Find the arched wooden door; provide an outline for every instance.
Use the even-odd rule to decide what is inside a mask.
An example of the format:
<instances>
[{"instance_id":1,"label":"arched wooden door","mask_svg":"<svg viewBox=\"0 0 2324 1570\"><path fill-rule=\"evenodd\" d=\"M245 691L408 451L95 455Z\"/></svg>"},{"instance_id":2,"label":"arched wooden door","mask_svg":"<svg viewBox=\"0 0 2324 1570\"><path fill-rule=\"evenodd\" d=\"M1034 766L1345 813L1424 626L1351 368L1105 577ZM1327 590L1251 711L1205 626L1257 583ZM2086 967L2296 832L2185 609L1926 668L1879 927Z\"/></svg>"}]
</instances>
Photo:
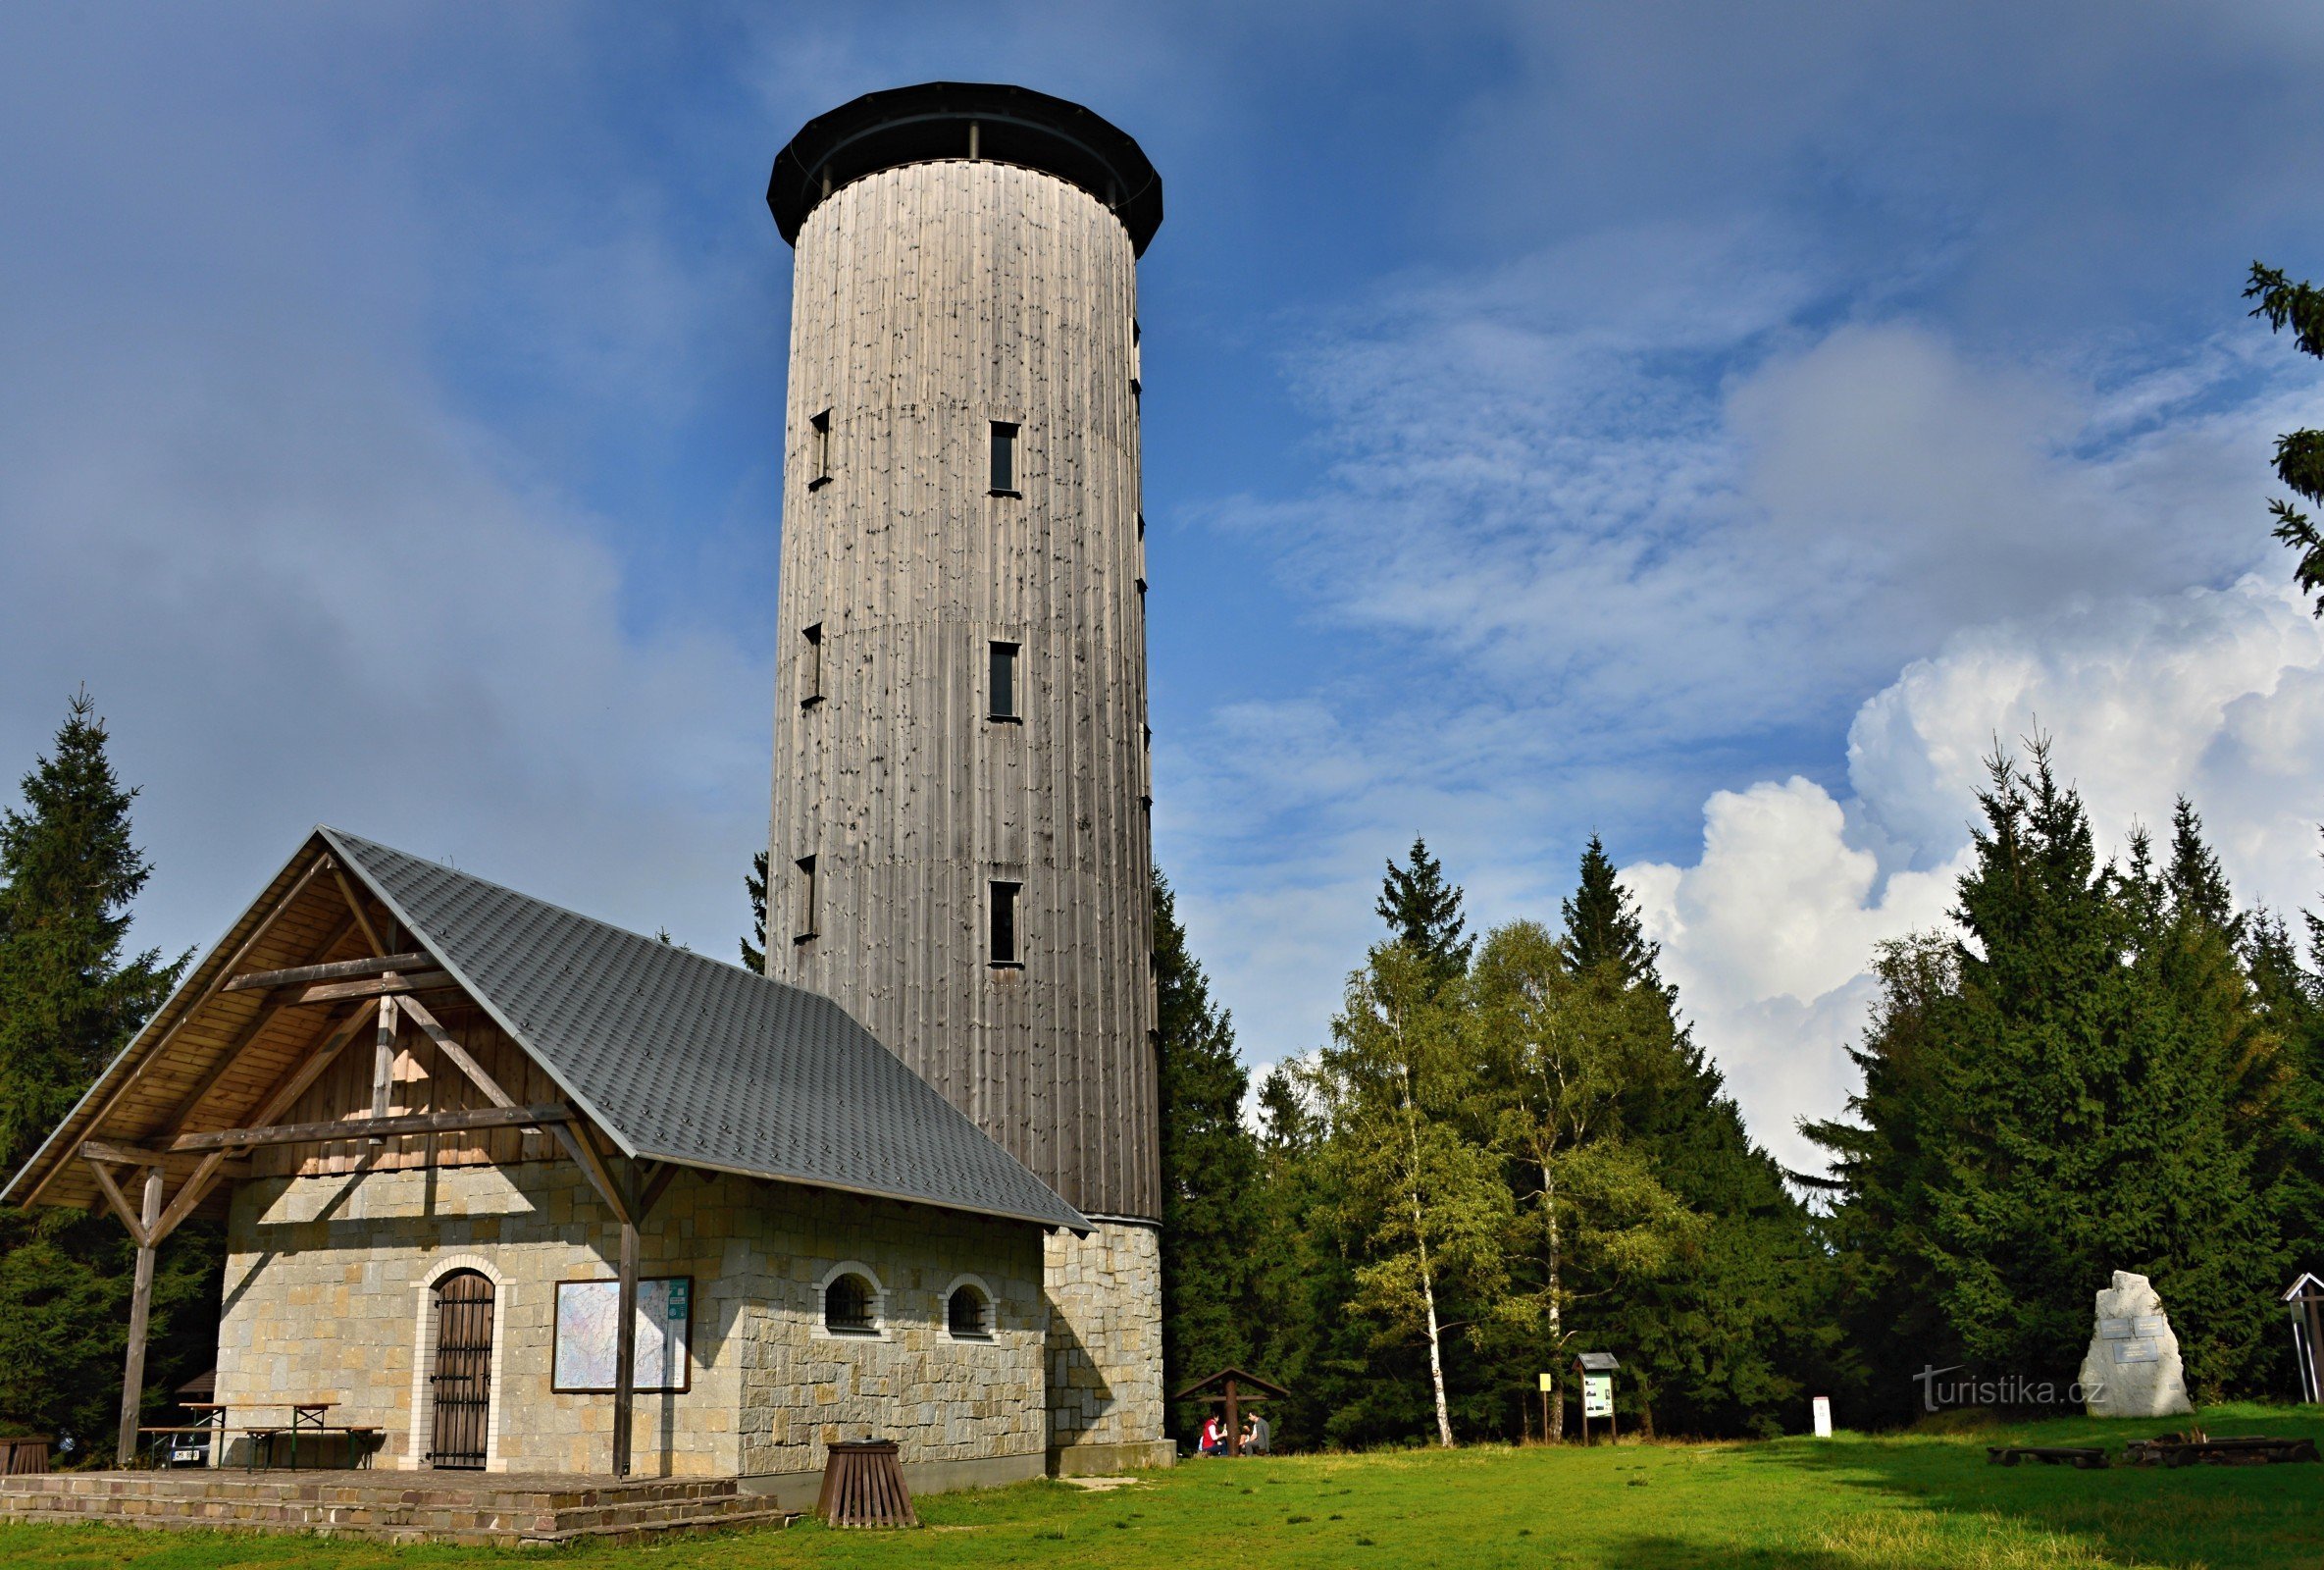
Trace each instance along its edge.
<instances>
[{"instance_id":1,"label":"arched wooden door","mask_svg":"<svg viewBox=\"0 0 2324 1570\"><path fill-rule=\"evenodd\" d=\"M437 1342L432 1385L432 1441L428 1457L434 1468L480 1469L485 1467L491 1403L491 1377L495 1290L492 1282L479 1271L463 1270L448 1274L437 1286Z\"/></svg>"}]
</instances>

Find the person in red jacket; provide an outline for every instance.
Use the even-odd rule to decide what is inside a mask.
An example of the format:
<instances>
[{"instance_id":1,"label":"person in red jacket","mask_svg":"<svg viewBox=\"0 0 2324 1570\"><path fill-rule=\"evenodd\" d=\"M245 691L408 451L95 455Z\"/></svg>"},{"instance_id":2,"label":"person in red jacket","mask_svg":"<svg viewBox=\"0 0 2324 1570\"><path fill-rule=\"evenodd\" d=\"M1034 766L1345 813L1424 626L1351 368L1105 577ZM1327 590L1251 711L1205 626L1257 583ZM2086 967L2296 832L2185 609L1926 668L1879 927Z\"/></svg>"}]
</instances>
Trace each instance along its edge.
<instances>
[{"instance_id":1,"label":"person in red jacket","mask_svg":"<svg viewBox=\"0 0 2324 1570\"><path fill-rule=\"evenodd\" d=\"M1199 1454L1207 1456L1214 1456L1223 1452L1225 1439L1220 1419L1214 1413L1204 1422L1199 1441Z\"/></svg>"}]
</instances>

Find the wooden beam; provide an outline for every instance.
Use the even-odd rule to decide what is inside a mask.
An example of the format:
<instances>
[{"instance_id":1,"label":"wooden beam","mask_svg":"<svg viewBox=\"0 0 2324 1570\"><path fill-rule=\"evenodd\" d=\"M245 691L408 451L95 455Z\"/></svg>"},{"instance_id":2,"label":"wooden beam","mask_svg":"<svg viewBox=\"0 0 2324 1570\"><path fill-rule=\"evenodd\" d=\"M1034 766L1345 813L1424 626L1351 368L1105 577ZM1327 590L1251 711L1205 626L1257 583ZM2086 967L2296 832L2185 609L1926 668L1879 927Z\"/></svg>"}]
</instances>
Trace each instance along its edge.
<instances>
[{"instance_id":1,"label":"wooden beam","mask_svg":"<svg viewBox=\"0 0 2324 1570\"><path fill-rule=\"evenodd\" d=\"M676 1163L655 1163L648 1173L637 1206L638 1218L641 1223L648 1216L680 1170Z\"/></svg>"},{"instance_id":2,"label":"wooden beam","mask_svg":"<svg viewBox=\"0 0 2324 1570\"><path fill-rule=\"evenodd\" d=\"M398 1002L390 996L380 1004L373 1072L371 1121L377 1123L389 1116L392 1084L392 1066L399 1021ZM369 1141L375 1145L381 1143L381 1139L376 1135Z\"/></svg>"},{"instance_id":3,"label":"wooden beam","mask_svg":"<svg viewBox=\"0 0 2324 1570\"><path fill-rule=\"evenodd\" d=\"M561 1126L574 1117L572 1110L556 1103L434 1113L402 1114L387 1117L235 1128L185 1134L173 1139L169 1148L172 1153L440 1133L537 1125Z\"/></svg>"},{"instance_id":4,"label":"wooden beam","mask_svg":"<svg viewBox=\"0 0 2324 1570\"><path fill-rule=\"evenodd\" d=\"M157 1166L146 1170L142 1199L142 1227L134 1271L116 1464L125 1469L134 1464L153 1283L155 1245L153 1235L161 1216L163 1172Z\"/></svg>"},{"instance_id":5,"label":"wooden beam","mask_svg":"<svg viewBox=\"0 0 2324 1570\"><path fill-rule=\"evenodd\" d=\"M632 1471L636 1362L636 1329L640 1243L636 1221L625 1216L621 1222L617 1299L616 1376L612 1440L612 1469L615 1476L626 1477Z\"/></svg>"},{"instance_id":6,"label":"wooden beam","mask_svg":"<svg viewBox=\"0 0 2324 1570\"><path fill-rule=\"evenodd\" d=\"M291 1106L359 1032L373 1006L367 1003L311 1050L295 1072L265 1100L250 1121L264 1125ZM239 1168L238 1176L248 1176L247 1163L232 1159L226 1148L206 1153L164 1214L151 1240L157 1244L188 1217L218 1178Z\"/></svg>"},{"instance_id":7,"label":"wooden beam","mask_svg":"<svg viewBox=\"0 0 2324 1570\"><path fill-rule=\"evenodd\" d=\"M332 858L329 863L331 871L374 953L386 953L387 947L374 926L356 890L336 859Z\"/></svg>"},{"instance_id":8,"label":"wooden beam","mask_svg":"<svg viewBox=\"0 0 2324 1570\"><path fill-rule=\"evenodd\" d=\"M204 990L182 1011L164 1033L144 1052L136 1067L118 1084L87 1127L102 1126L133 1083L166 1049L187 1022L197 1016L204 1005L222 989L225 982L331 860L326 856L318 856L289 889L272 908ZM68 1165L60 1160L22 1201L26 1209L39 1202L52 1180Z\"/></svg>"},{"instance_id":9,"label":"wooden beam","mask_svg":"<svg viewBox=\"0 0 2324 1570\"><path fill-rule=\"evenodd\" d=\"M413 1020L428 1036L439 1052L453 1063L495 1107L508 1107L516 1104L497 1082L441 1024L434 1015L415 999L406 998L398 1004L399 1009Z\"/></svg>"},{"instance_id":10,"label":"wooden beam","mask_svg":"<svg viewBox=\"0 0 2324 1570\"><path fill-rule=\"evenodd\" d=\"M253 1041L288 1005L288 999L267 999L250 1020L161 1122L157 1131L164 1134L173 1133L182 1126Z\"/></svg>"},{"instance_id":11,"label":"wooden beam","mask_svg":"<svg viewBox=\"0 0 2324 1570\"><path fill-rule=\"evenodd\" d=\"M84 1141L79 1152L84 1159L109 1165L142 1168L189 1159L183 1156L174 1156L166 1151L141 1147L124 1146L102 1141ZM245 1178L249 1175L246 1168L233 1163L225 1172L225 1176Z\"/></svg>"},{"instance_id":12,"label":"wooden beam","mask_svg":"<svg viewBox=\"0 0 2324 1570\"><path fill-rule=\"evenodd\" d=\"M121 1144L109 1141L87 1140L80 1145L79 1154L86 1160L120 1166L138 1168L163 1164L167 1158L166 1152L143 1147Z\"/></svg>"},{"instance_id":13,"label":"wooden beam","mask_svg":"<svg viewBox=\"0 0 2324 1570\"><path fill-rule=\"evenodd\" d=\"M391 973L376 978L314 985L286 998L287 1003L299 1006L335 1003L363 998L398 996L416 991L448 989L458 985L449 973L439 969L408 974Z\"/></svg>"},{"instance_id":14,"label":"wooden beam","mask_svg":"<svg viewBox=\"0 0 2324 1570\"><path fill-rule=\"evenodd\" d=\"M576 1121L570 1124L554 1124L553 1131L566 1150L581 1167L585 1176L603 1201L621 1222L633 1225L635 1219L626 1196L603 1162L585 1126Z\"/></svg>"},{"instance_id":15,"label":"wooden beam","mask_svg":"<svg viewBox=\"0 0 2324 1570\"><path fill-rule=\"evenodd\" d=\"M258 1036L289 1003L285 998L267 999L263 1006L156 1128L149 1131L154 1138L177 1133ZM314 952L327 955L355 927L351 915L326 937Z\"/></svg>"},{"instance_id":16,"label":"wooden beam","mask_svg":"<svg viewBox=\"0 0 2324 1570\"><path fill-rule=\"evenodd\" d=\"M307 982L336 980L376 975L387 971L427 969L436 966L433 956L415 951L401 954L315 964L287 968L246 972L232 977L221 990L228 992L268 988Z\"/></svg>"},{"instance_id":17,"label":"wooden beam","mask_svg":"<svg viewBox=\"0 0 2324 1570\"><path fill-rule=\"evenodd\" d=\"M292 1073L254 1110L243 1117L244 1125L267 1125L283 1114L325 1073L337 1056L362 1031L377 1005L367 1000L308 1050Z\"/></svg>"},{"instance_id":18,"label":"wooden beam","mask_svg":"<svg viewBox=\"0 0 2324 1570\"><path fill-rule=\"evenodd\" d=\"M145 1227L131 1207L102 1159L90 1156L89 1163L108 1203L139 1247L145 1247L147 1240ZM158 1172L158 1167L147 1170Z\"/></svg>"}]
</instances>

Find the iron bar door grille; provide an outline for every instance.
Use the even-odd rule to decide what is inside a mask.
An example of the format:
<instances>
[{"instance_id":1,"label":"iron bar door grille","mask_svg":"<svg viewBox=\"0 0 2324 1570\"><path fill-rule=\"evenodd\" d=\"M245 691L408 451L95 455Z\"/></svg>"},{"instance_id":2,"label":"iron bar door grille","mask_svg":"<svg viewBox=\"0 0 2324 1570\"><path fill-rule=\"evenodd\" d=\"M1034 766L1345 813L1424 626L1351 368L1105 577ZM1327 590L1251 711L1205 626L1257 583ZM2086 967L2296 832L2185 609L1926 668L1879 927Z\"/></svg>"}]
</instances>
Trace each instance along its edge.
<instances>
[{"instance_id":1,"label":"iron bar door grille","mask_svg":"<svg viewBox=\"0 0 2324 1570\"><path fill-rule=\"evenodd\" d=\"M494 1284L480 1272L463 1270L447 1276L438 1286L438 1341L432 1385L433 1431L429 1461L435 1468L483 1470L486 1462L494 1298Z\"/></svg>"}]
</instances>

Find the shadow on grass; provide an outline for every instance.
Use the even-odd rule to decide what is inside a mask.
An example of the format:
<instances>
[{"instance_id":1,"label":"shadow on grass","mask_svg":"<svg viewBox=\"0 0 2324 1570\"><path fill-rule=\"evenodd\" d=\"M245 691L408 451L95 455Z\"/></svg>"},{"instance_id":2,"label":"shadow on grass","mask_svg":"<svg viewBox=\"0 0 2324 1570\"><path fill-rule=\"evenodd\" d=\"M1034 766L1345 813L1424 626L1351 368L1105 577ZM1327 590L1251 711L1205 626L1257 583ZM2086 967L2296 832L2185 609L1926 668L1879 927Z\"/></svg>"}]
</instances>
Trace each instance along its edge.
<instances>
[{"instance_id":1,"label":"shadow on grass","mask_svg":"<svg viewBox=\"0 0 2324 1570\"><path fill-rule=\"evenodd\" d=\"M1785 1468L1879 1496L1887 1508L1832 1534L1833 1558L1784 1557L1767 1561L1787 1564L1987 1563L1972 1547L1980 1536L2037 1544L2043 1563L2264 1566L2313 1562L2324 1545L2324 1467L2308 1464L2163 1469L2121 1465L2122 1446L2195 1424L2213 1435L2271 1434L2324 1439L2324 1408L2214 1407L2193 1419L1996 1421L1979 1429L1950 1424L1944 1432L1844 1437L1835 1441L1799 1439L1744 1448L1737 1458L1748 1468ZM2112 1464L2096 1471L2027 1463L2009 1468L1988 1463L1988 1445L2100 1445ZM1931 1552L1922 1559L1911 1544L1918 1538Z\"/></svg>"}]
</instances>

